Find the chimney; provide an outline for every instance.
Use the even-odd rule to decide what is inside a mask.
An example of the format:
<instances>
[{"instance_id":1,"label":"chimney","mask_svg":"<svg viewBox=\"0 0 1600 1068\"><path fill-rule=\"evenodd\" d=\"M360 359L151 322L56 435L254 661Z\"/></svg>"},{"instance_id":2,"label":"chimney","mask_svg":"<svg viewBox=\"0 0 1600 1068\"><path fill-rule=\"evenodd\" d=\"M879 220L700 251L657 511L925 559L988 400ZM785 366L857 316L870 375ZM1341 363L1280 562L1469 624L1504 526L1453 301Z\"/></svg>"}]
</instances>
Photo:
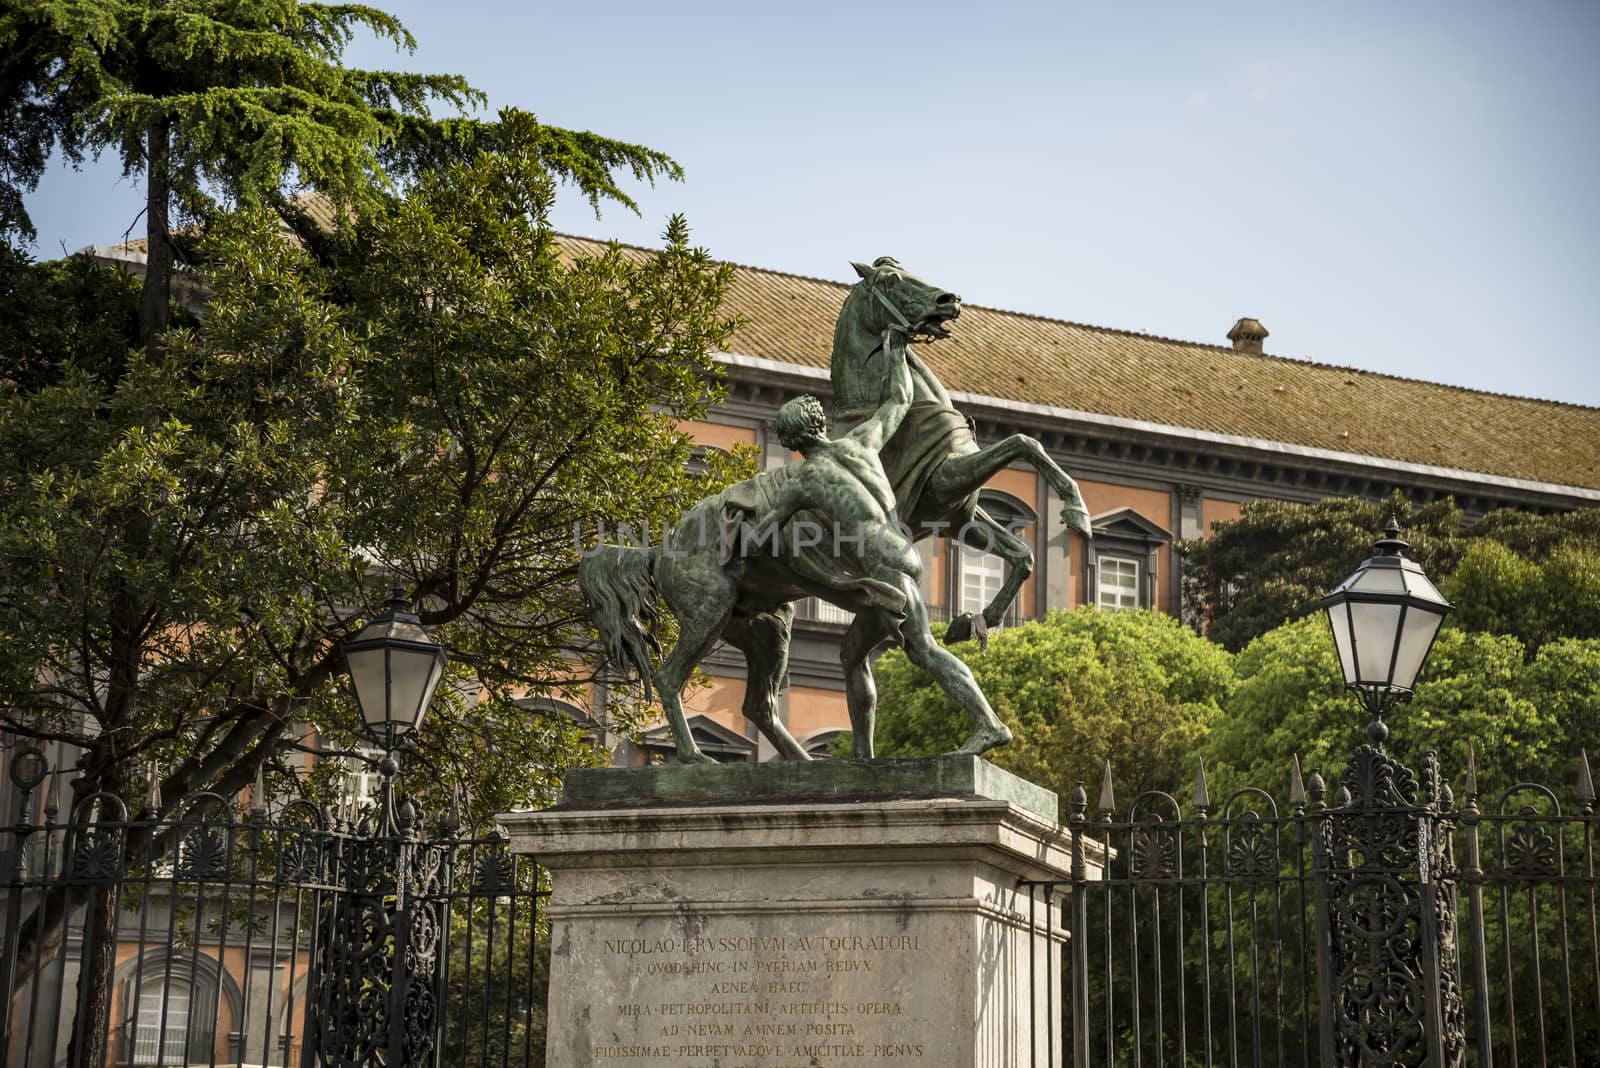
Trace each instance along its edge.
<instances>
[{"instance_id":1,"label":"chimney","mask_svg":"<svg viewBox=\"0 0 1600 1068\"><path fill-rule=\"evenodd\" d=\"M1263 340L1270 335L1267 329L1255 318L1239 318L1226 336L1232 342L1236 351L1254 354L1263 354Z\"/></svg>"}]
</instances>

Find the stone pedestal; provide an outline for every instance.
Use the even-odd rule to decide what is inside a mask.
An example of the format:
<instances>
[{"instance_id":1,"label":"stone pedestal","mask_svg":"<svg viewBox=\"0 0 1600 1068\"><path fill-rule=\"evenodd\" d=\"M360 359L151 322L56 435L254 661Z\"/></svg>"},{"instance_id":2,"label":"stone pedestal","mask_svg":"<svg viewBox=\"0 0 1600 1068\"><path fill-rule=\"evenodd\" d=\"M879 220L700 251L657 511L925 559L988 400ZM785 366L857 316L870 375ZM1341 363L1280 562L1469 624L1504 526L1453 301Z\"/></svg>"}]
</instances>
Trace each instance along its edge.
<instances>
[{"instance_id":1,"label":"stone pedestal","mask_svg":"<svg viewBox=\"0 0 1600 1068\"><path fill-rule=\"evenodd\" d=\"M1066 880L1069 866L1067 833L1056 824L1056 796L971 757L933 760L599 770L573 774L558 808L502 816L516 851L534 854L552 876L548 1068L840 1068L884 1064L938 1068L1056 1066L1062 1062L1063 933L1042 889L1018 885L1025 880Z\"/></svg>"}]
</instances>

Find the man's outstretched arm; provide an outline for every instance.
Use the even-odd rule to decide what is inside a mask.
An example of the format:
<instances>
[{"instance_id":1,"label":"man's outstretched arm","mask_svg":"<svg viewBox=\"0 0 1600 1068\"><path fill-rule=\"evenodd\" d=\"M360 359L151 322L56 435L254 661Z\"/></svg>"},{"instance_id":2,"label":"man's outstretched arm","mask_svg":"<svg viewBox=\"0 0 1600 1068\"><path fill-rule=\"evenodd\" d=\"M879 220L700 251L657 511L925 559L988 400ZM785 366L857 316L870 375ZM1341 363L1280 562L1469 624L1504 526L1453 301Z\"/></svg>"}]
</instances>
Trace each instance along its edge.
<instances>
[{"instance_id":1,"label":"man's outstretched arm","mask_svg":"<svg viewBox=\"0 0 1600 1068\"><path fill-rule=\"evenodd\" d=\"M852 431L849 436L873 451L878 451L894 435L909 410L912 396L912 382L905 339L903 335L890 335L883 349L888 366L884 399L872 417Z\"/></svg>"}]
</instances>

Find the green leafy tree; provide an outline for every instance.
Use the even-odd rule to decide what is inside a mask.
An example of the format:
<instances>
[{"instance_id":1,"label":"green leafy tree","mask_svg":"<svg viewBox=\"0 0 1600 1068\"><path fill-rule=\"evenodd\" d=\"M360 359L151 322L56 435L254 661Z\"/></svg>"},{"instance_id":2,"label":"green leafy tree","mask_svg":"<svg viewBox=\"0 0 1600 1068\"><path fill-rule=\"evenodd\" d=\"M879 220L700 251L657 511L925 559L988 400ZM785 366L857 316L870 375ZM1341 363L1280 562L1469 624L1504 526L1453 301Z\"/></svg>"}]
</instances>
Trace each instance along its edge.
<instances>
[{"instance_id":1,"label":"green leafy tree","mask_svg":"<svg viewBox=\"0 0 1600 1068\"><path fill-rule=\"evenodd\" d=\"M1393 732L1387 749L1415 768L1426 750L1437 751L1448 776L1459 778L1473 750L1484 795L1523 779L1544 780L1573 765L1580 747L1593 748L1598 728L1592 714L1600 705L1600 641L1569 639L1547 645L1531 661L1515 637L1455 629L1442 630L1409 703L1399 706L1389 718ZM1331 788L1351 751L1364 741L1365 714L1344 687L1326 620L1313 616L1276 629L1254 640L1235 660L1238 682L1225 715L1213 723L1207 762L1221 788L1255 785L1281 796L1286 791L1292 759L1298 755L1304 768L1320 767Z\"/></svg>"},{"instance_id":2,"label":"green leafy tree","mask_svg":"<svg viewBox=\"0 0 1600 1068\"><path fill-rule=\"evenodd\" d=\"M530 151L548 171L574 181L597 208L602 198L632 205L614 177L619 169L641 179L681 175L676 164L660 152L590 134L540 127L535 137L469 118L433 116L436 104L455 112L483 103L483 96L458 75L346 68L341 57L356 33L371 33L411 52L416 43L398 19L371 6L270 0L6 0L0 6L0 110L6 135L0 139L0 231L33 233L21 198L38 184L54 149L74 164L110 149L119 156L126 174L145 178L146 271L140 315L142 340L153 354L169 320L174 268L188 258L177 225L208 219L218 203L275 205L304 231L306 221L287 194L314 188L349 210L368 211L396 182L482 149Z\"/></svg>"},{"instance_id":3,"label":"green leafy tree","mask_svg":"<svg viewBox=\"0 0 1600 1068\"><path fill-rule=\"evenodd\" d=\"M1559 542L1530 559L1500 541L1484 537L1471 542L1455 571L1440 583L1441 591L1457 606L1448 621L1455 627L1513 635L1532 653L1565 636L1600 637L1600 538L1591 548Z\"/></svg>"},{"instance_id":4,"label":"green leafy tree","mask_svg":"<svg viewBox=\"0 0 1600 1068\"><path fill-rule=\"evenodd\" d=\"M1239 519L1219 524L1209 540L1180 542L1178 549L1184 560L1184 598L1186 614L1205 621L1206 635L1237 653L1253 638L1314 610L1323 595L1336 586L1366 557L1389 515L1396 516L1411 547L1409 554L1435 577L1454 566L1463 516L1451 501L1442 501L1416 509L1398 492L1382 502L1355 498L1334 498L1309 504L1261 500L1246 504Z\"/></svg>"},{"instance_id":5,"label":"green leafy tree","mask_svg":"<svg viewBox=\"0 0 1600 1068\"><path fill-rule=\"evenodd\" d=\"M1168 789L1192 771L1193 762L1234 685L1229 655L1165 615L1148 611L1108 612L1084 608L999 632L981 654L974 643L960 643L952 649L965 660L999 715L1015 733L1015 742L988 754L998 765L1066 795L1080 779L1095 787L1109 759L1119 797L1130 798L1144 789ZM956 749L966 732L965 718L950 698L896 649L882 655L873 669L880 696L877 747L883 756L922 756Z\"/></svg>"},{"instance_id":6,"label":"green leafy tree","mask_svg":"<svg viewBox=\"0 0 1600 1068\"><path fill-rule=\"evenodd\" d=\"M275 0L0 0L0 232L31 236L23 201L58 150L73 164L109 150L146 186L143 280L132 284L79 263L33 266L10 248L0 262L0 289L16 312L0 364L0 722L12 734L81 748L75 792L140 796L153 778L166 814L198 789L233 794L267 764L293 772L286 746L337 747L352 739L349 706L333 697L338 640L376 607L372 572L400 574L456 654L456 681L409 765L413 787L474 774L480 808L535 795L574 753L574 726L513 707L510 695L555 692L576 673L556 652L574 637L573 529L606 519L655 522L705 485L682 474L690 445L670 425L717 396L707 353L727 330L715 310L725 281L673 226L664 255L639 262L617 252L563 266L542 225L555 180L569 180L592 202L630 203L619 178L680 177L676 163L653 149L544 126L515 111L488 122L453 114L483 101L461 77L345 68L342 53L358 31L413 47L399 21L372 7ZM47 951L63 931L60 899L49 898L30 922L26 955ZM83 968L91 1015L103 1011L110 948ZM133 863L168 846L132 835L125 843ZM321 193L333 218L312 219L298 193ZM90 922L107 931L116 918L102 894ZM98 1050L75 1048L74 1061L96 1062ZM185 309L203 298L209 307L198 322Z\"/></svg>"},{"instance_id":7,"label":"green leafy tree","mask_svg":"<svg viewBox=\"0 0 1600 1068\"><path fill-rule=\"evenodd\" d=\"M1398 493L1383 501L1340 497L1310 504L1270 501L1247 503L1239 519L1220 524L1210 540L1182 542L1185 612L1203 622L1206 634L1234 652L1276 627L1315 611L1322 596L1340 583L1371 550L1372 544L1390 514L1398 518L1409 553L1458 607L1446 626L1516 635L1532 655L1545 642L1560 637L1600 638L1600 509L1541 516L1509 509L1492 512L1469 526L1449 499L1417 508Z\"/></svg>"},{"instance_id":8,"label":"green leafy tree","mask_svg":"<svg viewBox=\"0 0 1600 1068\"><path fill-rule=\"evenodd\" d=\"M23 279L79 311L73 326L38 326L16 357L54 369L30 385L0 367L0 724L15 735L68 744L82 752L74 791L144 797L153 777L164 818L200 789L236 795L265 763L281 786L300 766L299 748L344 749L360 739L353 702L339 693L340 643L381 605L388 575L398 576L452 655L452 676L407 763L408 786L436 804L464 784L476 813L546 798L562 767L583 758L574 723L521 707L524 697L570 693L587 669L568 657L587 632L574 578L580 547L603 521L658 525L743 468L711 456L701 474L689 472L692 444L673 421L703 415L721 396L711 355L732 327L718 311L729 274L691 246L676 219L659 255L606 252L574 259L559 255L544 221L555 188L536 152L508 148L418 179L405 199L373 208L325 242L319 259L280 237L276 219L263 209L214 220L203 248L210 299L203 319L168 331L158 359L124 336L118 373L116 344L51 347L104 336L105 309L73 304L88 269L80 265L15 265ZM25 927L25 960L61 935L60 901L46 901ZM127 860L136 864L168 844L130 835ZM118 295L124 311L138 296L113 276L88 287Z\"/></svg>"}]
</instances>

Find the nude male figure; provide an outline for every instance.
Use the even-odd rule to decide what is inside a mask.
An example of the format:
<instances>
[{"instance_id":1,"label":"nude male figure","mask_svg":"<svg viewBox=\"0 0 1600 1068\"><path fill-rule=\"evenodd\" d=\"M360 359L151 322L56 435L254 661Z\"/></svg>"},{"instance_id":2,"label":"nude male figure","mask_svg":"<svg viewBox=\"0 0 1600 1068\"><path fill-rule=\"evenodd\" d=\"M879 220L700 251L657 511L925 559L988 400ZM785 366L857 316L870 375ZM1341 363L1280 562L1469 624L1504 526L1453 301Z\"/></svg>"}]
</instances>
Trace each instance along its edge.
<instances>
[{"instance_id":1,"label":"nude male figure","mask_svg":"<svg viewBox=\"0 0 1600 1068\"><path fill-rule=\"evenodd\" d=\"M838 439L827 437L824 410L814 397L800 397L782 406L773 423L781 442L804 456L776 489L769 508L756 514L754 529L758 535L770 535L803 511L822 525L825 546L836 550L836 566L852 576L851 588L867 593L879 634L904 646L909 659L928 673L968 714L973 730L957 753L976 754L1011 741L1011 733L997 718L965 664L934 640L919 589L922 562L902 530L895 508L895 496L878 452L897 430L911 405L912 383L904 336L883 346L888 386L881 404L871 417ZM850 709L857 756L871 756L876 700L869 690L864 699L853 694Z\"/></svg>"}]
</instances>

